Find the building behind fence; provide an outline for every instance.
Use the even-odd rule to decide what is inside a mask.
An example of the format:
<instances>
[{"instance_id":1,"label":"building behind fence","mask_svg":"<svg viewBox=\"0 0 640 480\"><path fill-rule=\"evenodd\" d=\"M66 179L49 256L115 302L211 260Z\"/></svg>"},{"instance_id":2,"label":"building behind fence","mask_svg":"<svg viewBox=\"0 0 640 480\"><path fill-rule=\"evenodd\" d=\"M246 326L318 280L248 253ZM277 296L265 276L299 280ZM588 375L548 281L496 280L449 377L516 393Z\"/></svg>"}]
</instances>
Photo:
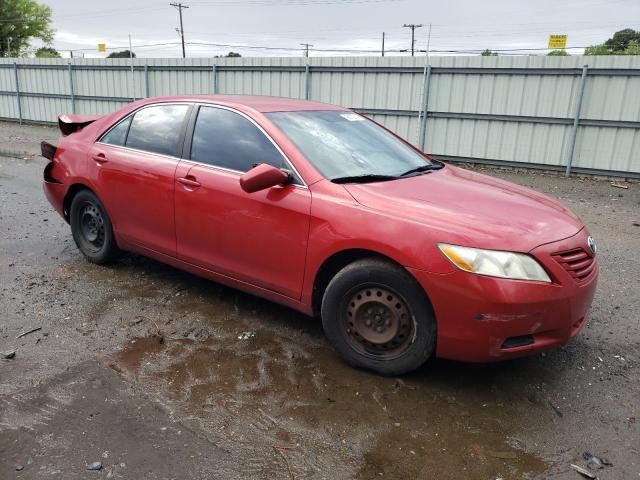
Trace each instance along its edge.
<instances>
[{"instance_id":1,"label":"building behind fence","mask_svg":"<svg viewBox=\"0 0 640 480\"><path fill-rule=\"evenodd\" d=\"M567 57L519 56L515 57L391 57L286 58L134 59L132 72L128 59L0 59L0 118L27 122L55 122L60 113L107 114L135 98L179 94L252 94L303 98L342 105L366 114L435 156L458 160L564 169L570 166L575 171L640 177L640 56Z\"/></svg>"}]
</instances>

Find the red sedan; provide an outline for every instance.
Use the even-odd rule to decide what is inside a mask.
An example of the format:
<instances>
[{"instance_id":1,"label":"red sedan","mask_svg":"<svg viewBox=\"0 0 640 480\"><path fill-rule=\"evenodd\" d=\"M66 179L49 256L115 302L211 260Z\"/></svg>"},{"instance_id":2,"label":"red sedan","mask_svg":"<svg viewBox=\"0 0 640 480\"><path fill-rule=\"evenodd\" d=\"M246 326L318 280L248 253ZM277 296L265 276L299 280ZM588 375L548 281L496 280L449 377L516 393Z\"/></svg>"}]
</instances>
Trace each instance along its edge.
<instances>
[{"instance_id":1,"label":"red sedan","mask_svg":"<svg viewBox=\"0 0 640 480\"><path fill-rule=\"evenodd\" d=\"M75 244L88 260L100 264L114 260L121 250L138 253L321 318L328 339L349 364L392 376L414 370L433 356L466 361L490 361L516 357L564 345L576 335L584 323L595 292L598 270L595 244L582 222L559 202L532 190L436 161L371 120L342 107L292 99L244 96L183 96L139 100L105 117L61 116L59 122L63 135L56 147L42 143L43 155L51 160L44 170L44 192L51 203L70 225Z\"/></svg>"}]
</instances>

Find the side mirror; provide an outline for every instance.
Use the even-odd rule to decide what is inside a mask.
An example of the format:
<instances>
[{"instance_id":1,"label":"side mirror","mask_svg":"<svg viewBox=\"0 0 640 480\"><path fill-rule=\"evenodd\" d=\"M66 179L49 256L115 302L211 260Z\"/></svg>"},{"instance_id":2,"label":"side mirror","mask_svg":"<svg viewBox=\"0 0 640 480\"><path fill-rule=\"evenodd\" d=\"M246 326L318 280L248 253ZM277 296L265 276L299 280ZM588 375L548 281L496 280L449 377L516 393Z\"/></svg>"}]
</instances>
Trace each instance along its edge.
<instances>
[{"instance_id":1,"label":"side mirror","mask_svg":"<svg viewBox=\"0 0 640 480\"><path fill-rule=\"evenodd\" d=\"M277 185L283 185L290 182L290 175L287 173L271 165L265 164L259 164L244 174L240 178L240 185L243 190L248 193L252 193L276 186Z\"/></svg>"}]
</instances>

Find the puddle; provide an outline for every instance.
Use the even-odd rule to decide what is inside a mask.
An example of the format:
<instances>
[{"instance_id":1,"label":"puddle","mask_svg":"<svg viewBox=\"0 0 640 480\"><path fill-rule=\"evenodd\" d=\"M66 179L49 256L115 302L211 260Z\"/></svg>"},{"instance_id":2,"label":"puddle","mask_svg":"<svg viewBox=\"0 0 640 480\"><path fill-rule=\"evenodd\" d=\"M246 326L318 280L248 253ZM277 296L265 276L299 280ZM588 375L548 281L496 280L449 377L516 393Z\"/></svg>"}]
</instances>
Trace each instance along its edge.
<instances>
[{"instance_id":1,"label":"puddle","mask_svg":"<svg viewBox=\"0 0 640 480\"><path fill-rule=\"evenodd\" d=\"M325 340L319 323L285 308L145 260L134 257L101 274L115 293L96 303L92 312L102 324L113 324L142 336L128 341L123 350L111 356L110 365L162 403L174 419L226 451L242 478L357 478L519 479L541 477L549 468L543 460L525 451L517 438L529 429L552 424L556 416L544 397L536 398L536 387L527 380L537 368L534 360L497 365L477 366L438 361L403 379L385 378L351 368L341 361Z\"/></svg>"},{"instance_id":2,"label":"puddle","mask_svg":"<svg viewBox=\"0 0 640 480\"><path fill-rule=\"evenodd\" d=\"M131 340L127 346L118 356L118 362L110 365L116 371L130 375L135 376L140 369L142 361L148 356L162 351L164 347L164 337L156 334L146 337L138 338Z\"/></svg>"},{"instance_id":3,"label":"puddle","mask_svg":"<svg viewBox=\"0 0 640 480\"><path fill-rule=\"evenodd\" d=\"M533 478L547 468L542 460L522 450L512 436L518 432L518 418L549 414L540 407L527 401L528 411L510 404L510 393L501 391L493 384L495 372L470 367L472 372L459 376L465 367L441 362L405 379L389 379L354 370L340 362L328 347L313 341L306 345L304 335L293 338L285 331L257 328L255 335L244 338L245 325L230 326L203 342L188 339L159 341L154 337L139 338L113 357L115 367L132 378L143 377L150 388L164 400L176 417L209 435L211 440L229 451L243 467L243 474L282 479L289 467L297 478L433 478L444 479Z\"/></svg>"}]
</instances>

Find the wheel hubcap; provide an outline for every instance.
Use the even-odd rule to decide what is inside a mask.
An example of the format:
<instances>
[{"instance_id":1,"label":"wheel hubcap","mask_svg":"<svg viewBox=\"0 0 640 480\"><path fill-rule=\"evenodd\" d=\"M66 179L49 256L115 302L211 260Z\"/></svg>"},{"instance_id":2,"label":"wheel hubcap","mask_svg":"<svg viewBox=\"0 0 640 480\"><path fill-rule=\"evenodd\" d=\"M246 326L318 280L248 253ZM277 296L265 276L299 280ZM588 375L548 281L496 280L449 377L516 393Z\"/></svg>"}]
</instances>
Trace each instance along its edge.
<instances>
[{"instance_id":1,"label":"wheel hubcap","mask_svg":"<svg viewBox=\"0 0 640 480\"><path fill-rule=\"evenodd\" d=\"M404 300L394 292L386 288L380 287L362 288L355 292L347 305L347 319L348 323L347 332L349 340L352 346L360 351L378 356L394 356L404 351L410 343L413 330L412 316Z\"/></svg>"},{"instance_id":2,"label":"wheel hubcap","mask_svg":"<svg viewBox=\"0 0 640 480\"><path fill-rule=\"evenodd\" d=\"M80 228L83 238L92 246L99 249L103 246L105 237L105 229L104 220L100 211L95 205L90 204L83 207L80 214Z\"/></svg>"}]
</instances>

